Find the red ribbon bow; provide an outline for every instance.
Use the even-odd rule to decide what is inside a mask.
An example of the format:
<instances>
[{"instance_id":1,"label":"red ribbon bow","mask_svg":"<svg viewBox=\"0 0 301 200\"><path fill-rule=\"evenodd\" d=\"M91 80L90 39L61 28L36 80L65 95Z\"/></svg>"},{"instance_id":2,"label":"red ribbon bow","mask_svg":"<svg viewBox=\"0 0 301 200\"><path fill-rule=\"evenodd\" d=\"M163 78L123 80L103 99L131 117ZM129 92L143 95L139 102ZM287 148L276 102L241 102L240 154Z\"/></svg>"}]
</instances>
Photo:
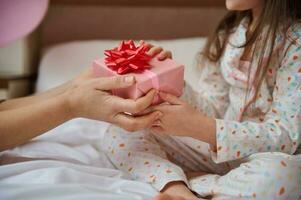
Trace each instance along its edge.
<instances>
[{"instance_id":1,"label":"red ribbon bow","mask_svg":"<svg viewBox=\"0 0 301 200\"><path fill-rule=\"evenodd\" d=\"M147 54L146 53L149 49L145 44L143 41L139 46L135 46L135 44L132 39L127 41L122 41L119 46L109 50L105 50L105 54L106 56L105 60L105 64L110 68L115 71L119 74L124 74L132 72L140 72L147 68L149 68L148 62L153 58Z\"/></svg>"}]
</instances>

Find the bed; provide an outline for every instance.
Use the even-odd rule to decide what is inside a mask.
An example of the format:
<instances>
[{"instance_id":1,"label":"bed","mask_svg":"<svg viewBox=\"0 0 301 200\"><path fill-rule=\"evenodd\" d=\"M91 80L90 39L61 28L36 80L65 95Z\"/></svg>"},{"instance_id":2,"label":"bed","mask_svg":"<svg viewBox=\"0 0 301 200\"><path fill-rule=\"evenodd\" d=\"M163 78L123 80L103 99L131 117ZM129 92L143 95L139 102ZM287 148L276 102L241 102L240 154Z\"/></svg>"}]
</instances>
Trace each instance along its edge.
<instances>
[{"instance_id":1,"label":"bed","mask_svg":"<svg viewBox=\"0 0 301 200\"><path fill-rule=\"evenodd\" d=\"M35 86L35 92L41 92L60 84L71 79L85 68L91 65L92 60L102 56L103 50L115 46L122 39L143 39L172 51L174 58L185 65L185 79L190 85L196 86L199 72L195 64L195 56L205 42L206 37L215 25L219 18L224 14L223 1L201 1L197 0L173 1L169 0L159 1L133 1L127 0L103 1L91 0L87 1L73 0L52 0L50 4L50 9L40 29L41 45L41 57L38 69L38 76ZM0 154L0 199L110 199L115 200L152 199L158 192L148 184L134 181L126 174L115 169L103 152L101 146L101 141L108 124L103 122L84 119L74 119L34 139L26 144ZM173 25L175 21L178 25Z\"/></svg>"}]
</instances>

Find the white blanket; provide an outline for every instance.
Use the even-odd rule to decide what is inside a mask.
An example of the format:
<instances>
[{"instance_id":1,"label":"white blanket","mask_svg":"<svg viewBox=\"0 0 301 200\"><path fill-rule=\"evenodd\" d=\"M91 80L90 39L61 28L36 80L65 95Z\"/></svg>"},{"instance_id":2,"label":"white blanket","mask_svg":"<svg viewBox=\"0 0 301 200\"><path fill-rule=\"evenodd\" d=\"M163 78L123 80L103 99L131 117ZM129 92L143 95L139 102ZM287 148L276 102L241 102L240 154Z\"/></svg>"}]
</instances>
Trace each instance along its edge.
<instances>
[{"instance_id":1,"label":"white blanket","mask_svg":"<svg viewBox=\"0 0 301 200\"><path fill-rule=\"evenodd\" d=\"M49 200L66 199L80 200L85 199L131 200L136 199L152 199L157 192L148 184L134 181L131 180L129 176L115 169L101 150L100 142L107 124L90 120L82 119L75 119L60 126L24 145L9 151L2 152L0 158L1 163L0 170L0 199L45 199Z\"/></svg>"}]
</instances>

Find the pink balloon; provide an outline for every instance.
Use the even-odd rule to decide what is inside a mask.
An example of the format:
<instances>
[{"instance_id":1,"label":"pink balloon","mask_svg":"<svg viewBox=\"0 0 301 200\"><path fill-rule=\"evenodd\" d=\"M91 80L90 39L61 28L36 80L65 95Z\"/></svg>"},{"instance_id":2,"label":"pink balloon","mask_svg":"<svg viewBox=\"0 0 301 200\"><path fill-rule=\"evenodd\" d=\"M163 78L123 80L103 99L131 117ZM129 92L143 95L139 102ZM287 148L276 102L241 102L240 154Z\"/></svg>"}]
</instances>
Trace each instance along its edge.
<instances>
[{"instance_id":1,"label":"pink balloon","mask_svg":"<svg viewBox=\"0 0 301 200\"><path fill-rule=\"evenodd\" d=\"M0 48L10 43L27 35L33 31L41 22L47 10L48 6L48 0L0 0Z\"/></svg>"}]
</instances>

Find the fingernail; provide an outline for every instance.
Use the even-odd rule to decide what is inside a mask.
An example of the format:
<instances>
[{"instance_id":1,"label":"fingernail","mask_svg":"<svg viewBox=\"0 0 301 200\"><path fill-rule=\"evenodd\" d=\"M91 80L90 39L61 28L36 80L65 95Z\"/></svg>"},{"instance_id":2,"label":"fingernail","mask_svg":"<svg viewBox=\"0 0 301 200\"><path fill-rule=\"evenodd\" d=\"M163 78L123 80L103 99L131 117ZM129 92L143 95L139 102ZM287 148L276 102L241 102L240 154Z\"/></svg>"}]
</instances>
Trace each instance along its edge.
<instances>
[{"instance_id":1,"label":"fingernail","mask_svg":"<svg viewBox=\"0 0 301 200\"><path fill-rule=\"evenodd\" d=\"M132 84L134 81L134 76L126 76L124 79L125 83L130 84Z\"/></svg>"}]
</instances>

